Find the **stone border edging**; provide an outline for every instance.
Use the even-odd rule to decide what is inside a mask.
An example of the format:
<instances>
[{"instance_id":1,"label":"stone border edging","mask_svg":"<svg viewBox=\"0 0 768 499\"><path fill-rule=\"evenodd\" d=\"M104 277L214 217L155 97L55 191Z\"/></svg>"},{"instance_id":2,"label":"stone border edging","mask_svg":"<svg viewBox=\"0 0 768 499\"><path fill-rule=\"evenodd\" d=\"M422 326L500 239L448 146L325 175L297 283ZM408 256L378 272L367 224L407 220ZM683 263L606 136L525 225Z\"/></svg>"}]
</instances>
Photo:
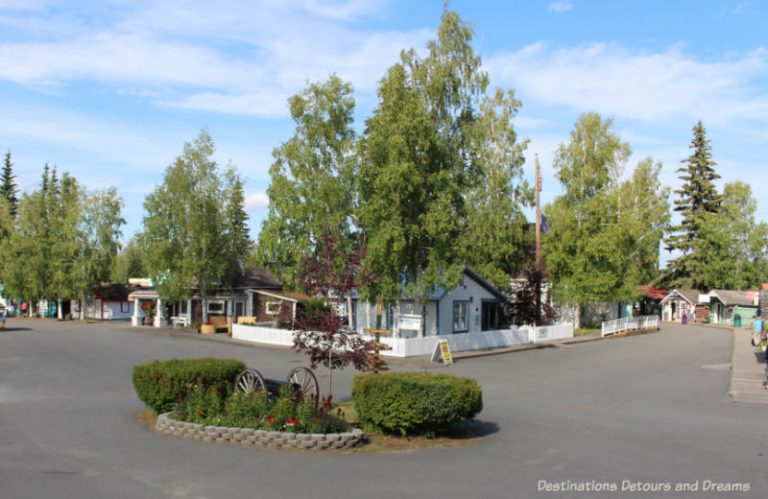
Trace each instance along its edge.
<instances>
[{"instance_id":1,"label":"stone border edging","mask_svg":"<svg viewBox=\"0 0 768 499\"><path fill-rule=\"evenodd\" d=\"M212 443L230 443L250 447L283 448L305 450L349 449L355 446L361 441L363 434L362 430L358 429L343 433L315 434L273 431L231 427L212 426L180 421L171 418L169 413L165 413L158 416L155 426L156 431L163 434L189 439Z\"/></svg>"}]
</instances>

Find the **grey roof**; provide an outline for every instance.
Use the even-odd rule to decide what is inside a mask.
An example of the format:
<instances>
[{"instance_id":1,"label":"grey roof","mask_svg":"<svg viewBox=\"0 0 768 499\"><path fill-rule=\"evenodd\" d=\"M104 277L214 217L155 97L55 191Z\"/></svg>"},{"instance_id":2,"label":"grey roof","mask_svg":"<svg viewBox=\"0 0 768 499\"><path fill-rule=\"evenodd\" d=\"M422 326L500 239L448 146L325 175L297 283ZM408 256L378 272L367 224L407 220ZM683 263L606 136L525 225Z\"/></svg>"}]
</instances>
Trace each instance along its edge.
<instances>
[{"instance_id":1,"label":"grey roof","mask_svg":"<svg viewBox=\"0 0 768 499\"><path fill-rule=\"evenodd\" d=\"M743 291L721 290L711 290L710 295L720 300L723 304L728 306L732 305L751 306L755 306L754 301L755 291Z\"/></svg>"},{"instance_id":2,"label":"grey roof","mask_svg":"<svg viewBox=\"0 0 768 499\"><path fill-rule=\"evenodd\" d=\"M663 302L676 296L680 296L690 303L695 306L699 303L699 297L700 291L693 289L674 289L661 301Z\"/></svg>"},{"instance_id":3,"label":"grey roof","mask_svg":"<svg viewBox=\"0 0 768 499\"><path fill-rule=\"evenodd\" d=\"M246 268L243 275L236 279L233 286L234 289L261 289L282 290L282 285L267 268L261 267L257 269L251 268Z\"/></svg>"}]
</instances>

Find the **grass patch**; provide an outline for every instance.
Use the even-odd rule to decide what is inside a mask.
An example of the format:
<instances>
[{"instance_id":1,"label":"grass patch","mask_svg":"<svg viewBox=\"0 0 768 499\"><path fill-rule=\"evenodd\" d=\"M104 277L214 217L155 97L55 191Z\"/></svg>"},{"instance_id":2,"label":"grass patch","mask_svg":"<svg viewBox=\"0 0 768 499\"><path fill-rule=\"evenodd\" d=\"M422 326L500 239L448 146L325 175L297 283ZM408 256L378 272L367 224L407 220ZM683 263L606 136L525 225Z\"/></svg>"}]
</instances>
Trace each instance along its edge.
<instances>
[{"instance_id":1,"label":"grass patch","mask_svg":"<svg viewBox=\"0 0 768 499\"><path fill-rule=\"evenodd\" d=\"M353 425L357 425L360 423L359 419L358 414L354 406L354 401L343 401L341 402L333 402L334 411L342 410L341 416L344 420ZM334 415L338 415L338 412L334 412Z\"/></svg>"},{"instance_id":2,"label":"grass patch","mask_svg":"<svg viewBox=\"0 0 768 499\"><path fill-rule=\"evenodd\" d=\"M600 333L602 329L598 328L579 328L574 331L574 336L581 336L591 334Z\"/></svg>"},{"instance_id":3,"label":"grass patch","mask_svg":"<svg viewBox=\"0 0 768 499\"><path fill-rule=\"evenodd\" d=\"M442 432L431 437L423 436L410 436L402 437L394 435L385 435L367 431L360 446L343 452L366 453L395 452L403 452L426 449L455 447L472 445L479 437L483 436L483 431L478 427L473 426L471 422L456 425ZM341 409L345 420L352 425L359 426L359 419L352 400L333 403L335 410Z\"/></svg>"},{"instance_id":4,"label":"grass patch","mask_svg":"<svg viewBox=\"0 0 768 499\"><path fill-rule=\"evenodd\" d=\"M474 444L478 438L484 436L484 432L470 423L460 424L432 437L422 436L409 436L403 437L366 432L361 445L346 452L365 453L403 452L428 449L461 447Z\"/></svg>"}]
</instances>

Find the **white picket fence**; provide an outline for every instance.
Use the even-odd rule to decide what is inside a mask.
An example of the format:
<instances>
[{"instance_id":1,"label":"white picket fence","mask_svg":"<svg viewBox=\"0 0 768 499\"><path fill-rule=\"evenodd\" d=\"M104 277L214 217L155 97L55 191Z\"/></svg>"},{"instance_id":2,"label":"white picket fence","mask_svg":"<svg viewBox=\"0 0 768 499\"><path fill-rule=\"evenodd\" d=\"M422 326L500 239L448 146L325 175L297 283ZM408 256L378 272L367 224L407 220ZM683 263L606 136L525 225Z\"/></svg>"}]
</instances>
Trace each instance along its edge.
<instances>
[{"instance_id":1,"label":"white picket fence","mask_svg":"<svg viewBox=\"0 0 768 499\"><path fill-rule=\"evenodd\" d=\"M658 329L659 325L659 316L650 316L628 317L602 322L601 333L603 337L628 331L640 331Z\"/></svg>"},{"instance_id":2,"label":"white picket fence","mask_svg":"<svg viewBox=\"0 0 768 499\"><path fill-rule=\"evenodd\" d=\"M237 324L233 324L232 329L232 338L235 339L257 343L282 346L293 346L293 333L289 330L259 326L253 326Z\"/></svg>"},{"instance_id":3,"label":"white picket fence","mask_svg":"<svg viewBox=\"0 0 768 499\"><path fill-rule=\"evenodd\" d=\"M447 340L453 352L483 350L542 342L573 337L573 324L558 325L535 328L525 326L520 328L513 327L506 330L496 330L480 332L410 338L382 337L380 341L390 346L391 350L385 350L381 352L384 356L405 357L428 355L433 353L438 340ZM232 338L240 340L270 345L289 346L293 345L293 333L289 330L280 329L258 326L251 326L234 324L232 332ZM362 335L370 340L374 336Z\"/></svg>"}]
</instances>

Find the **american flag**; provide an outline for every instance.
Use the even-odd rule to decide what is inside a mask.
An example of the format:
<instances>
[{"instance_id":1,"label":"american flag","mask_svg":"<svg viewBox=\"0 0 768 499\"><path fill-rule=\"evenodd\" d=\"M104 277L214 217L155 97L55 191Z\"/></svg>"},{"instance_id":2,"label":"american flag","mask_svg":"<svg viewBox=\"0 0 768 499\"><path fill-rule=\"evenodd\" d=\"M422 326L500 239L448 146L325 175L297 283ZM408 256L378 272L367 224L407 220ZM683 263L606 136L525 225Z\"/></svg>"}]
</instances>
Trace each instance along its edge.
<instances>
[{"instance_id":1,"label":"american flag","mask_svg":"<svg viewBox=\"0 0 768 499\"><path fill-rule=\"evenodd\" d=\"M541 169L537 167L536 173L537 177L536 181L537 185L537 192L541 192L542 190L542 182L543 182L542 178Z\"/></svg>"}]
</instances>

